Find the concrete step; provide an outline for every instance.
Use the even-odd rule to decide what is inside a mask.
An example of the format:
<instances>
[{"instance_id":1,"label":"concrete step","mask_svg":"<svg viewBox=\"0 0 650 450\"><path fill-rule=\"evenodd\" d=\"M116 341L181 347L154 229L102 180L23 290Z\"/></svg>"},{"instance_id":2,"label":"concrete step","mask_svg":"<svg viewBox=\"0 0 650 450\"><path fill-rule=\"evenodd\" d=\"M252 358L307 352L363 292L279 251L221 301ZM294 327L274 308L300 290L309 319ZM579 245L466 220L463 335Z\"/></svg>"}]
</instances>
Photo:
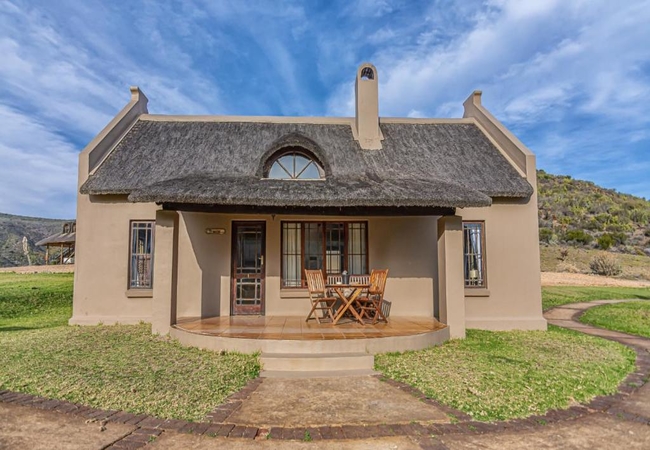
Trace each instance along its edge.
<instances>
[{"instance_id":1,"label":"concrete step","mask_svg":"<svg viewBox=\"0 0 650 450\"><path fill-rule=\"evenodd\" d=\"M336 372L361 370L372 371L374 364L374 356L367 353L314 353L310 354L298 353L261 353L260 360L264 371L285 372Z\"/></svg>"},{"instance_id":2,"label":"concrete step","mask_svg":"<svg viewBox=\"0 0 650 450\"><path fill-rule=\"evenodd\" d=\"M287 378L291 379L314 378L329 378L334 377L338 378L345 377L354 377L380 375L380 373L373 370L363 369L358 370L310 371L270 371L264 370L260 372L260 377L265 378Z\"/></svg>"}]
</instances>

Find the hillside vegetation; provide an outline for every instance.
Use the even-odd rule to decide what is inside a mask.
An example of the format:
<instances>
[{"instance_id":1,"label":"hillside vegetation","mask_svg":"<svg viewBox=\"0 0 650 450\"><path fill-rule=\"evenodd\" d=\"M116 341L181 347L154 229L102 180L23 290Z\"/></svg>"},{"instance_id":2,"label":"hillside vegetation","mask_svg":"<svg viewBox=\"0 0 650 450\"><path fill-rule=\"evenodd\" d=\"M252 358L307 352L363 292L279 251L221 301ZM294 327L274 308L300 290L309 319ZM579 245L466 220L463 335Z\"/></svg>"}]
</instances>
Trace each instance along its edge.
<instances>
[{"instance_id":1,"label":"hillside vegetation","mask_svg":"<svg viewBox=\"0 0 650 450\"><path fill-rule=\"evenodd\" d=\"M600 187L591 182L572 179L570 176L555 176L540 170L538 174L538 193L540 242L544 244L563 244L586 249L599 249L622 253L650 256L650 201L641 198Z\"/></svg>"},{"instance_id":2,"label":"hillside vegetation","mask_svg":"<svg viewBox=\"0 0 650 450\"><path fill-rule=\"evenodd\" d=\"M30 217L18 216L0 213L0 267L8 267L28 265L28 260L23 250L23 237L27 237L29 254L30 253L32 264L43 264L44 260L44 248L36 247L35 243L46 237L61 231L64 220L47 219Z\"/></svg>"}]
</instances>

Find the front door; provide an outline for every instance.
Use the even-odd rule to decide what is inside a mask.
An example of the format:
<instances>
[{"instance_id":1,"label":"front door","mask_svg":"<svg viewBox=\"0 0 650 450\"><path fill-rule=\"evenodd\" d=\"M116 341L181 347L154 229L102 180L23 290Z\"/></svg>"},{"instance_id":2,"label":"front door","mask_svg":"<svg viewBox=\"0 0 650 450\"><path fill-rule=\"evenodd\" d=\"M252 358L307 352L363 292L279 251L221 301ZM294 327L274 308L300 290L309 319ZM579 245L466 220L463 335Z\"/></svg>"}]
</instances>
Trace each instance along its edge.
<instances>
[{"instance_id":1,"label":"front door","mask_svg":"<svg viewBox=\"0 0 650 450\"><path fill-rule=\"evenodd\" d=\"M231 315L264 315L265 249L265 222L233 222L233 229L231 285Z\"/></svg>"}]
</instances>

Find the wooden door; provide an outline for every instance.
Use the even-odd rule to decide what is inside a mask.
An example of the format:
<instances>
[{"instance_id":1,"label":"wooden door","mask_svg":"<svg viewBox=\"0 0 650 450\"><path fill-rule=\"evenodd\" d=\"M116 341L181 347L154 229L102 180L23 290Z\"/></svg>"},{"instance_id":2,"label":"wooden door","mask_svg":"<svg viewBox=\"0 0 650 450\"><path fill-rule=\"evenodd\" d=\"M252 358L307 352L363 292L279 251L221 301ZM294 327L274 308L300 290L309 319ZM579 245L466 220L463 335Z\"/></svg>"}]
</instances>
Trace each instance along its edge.
<instances>
[{"instance_id":1,"label":"wooden door","mask_svg":"<svg viewBox=\"0 0 650 450\"><path fill-rule=\"evenodd\" d=\"M231 315L264 315L265 260L265 222L233 222L233 228L231 286Z\"/></svg>"}]
</instances>

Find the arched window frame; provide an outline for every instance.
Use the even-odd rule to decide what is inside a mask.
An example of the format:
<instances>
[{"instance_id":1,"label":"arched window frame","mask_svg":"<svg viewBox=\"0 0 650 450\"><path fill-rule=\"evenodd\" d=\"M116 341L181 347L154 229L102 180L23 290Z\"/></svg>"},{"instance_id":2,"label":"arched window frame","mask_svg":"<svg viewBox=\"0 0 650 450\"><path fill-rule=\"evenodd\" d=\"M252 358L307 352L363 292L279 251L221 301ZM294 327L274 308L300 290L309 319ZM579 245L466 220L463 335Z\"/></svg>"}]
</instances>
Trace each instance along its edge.
<instances>
[{"instance_id":1,"label":"arched window frame","mask_svg":"<svg viewBox=\"0 0 650 450\"><path fill-rule=\"evenodd\" d=\"M266 162L263 177L264 179L277 180L302 181L312 181L325 179L326 172L323 166L317 157L310 151L301 147L293 146L279 150L271 155ZM297 173L295 167L291 168L284 167L280 159L289 155L293 155L295 165L295 156L306 158L309 162ZM319 178L299 178L311 164L318 170ZM278 164L281 168L286 173L287 177L270 177L270 173L275 164Z\"/></svg>"}]
</instances>

